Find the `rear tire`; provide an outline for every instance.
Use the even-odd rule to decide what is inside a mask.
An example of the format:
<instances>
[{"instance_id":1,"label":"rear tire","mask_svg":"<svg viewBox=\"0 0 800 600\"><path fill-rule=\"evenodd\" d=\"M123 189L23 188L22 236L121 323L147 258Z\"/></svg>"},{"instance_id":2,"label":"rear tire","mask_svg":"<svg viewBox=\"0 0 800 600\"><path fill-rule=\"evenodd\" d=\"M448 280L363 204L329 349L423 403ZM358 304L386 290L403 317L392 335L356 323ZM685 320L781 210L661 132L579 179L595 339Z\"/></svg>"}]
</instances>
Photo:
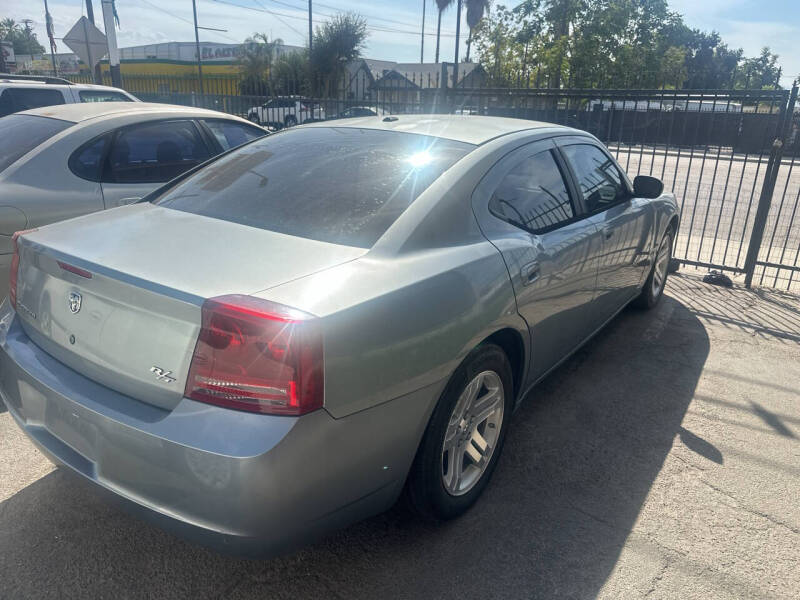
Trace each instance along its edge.
<instances>
[{"instance_id":1,"label":"rear tire","mask_svg":"<svg viewBox=\"0 0 800 600\"><path fill-rule=\"evenodd\" d=\"M285 126L287 127L291 127L297 125L297 120L295 116L291 115L290 115L285 118Z\"/></svg>"},{"instance_id":2,"label":"rear tire","mask_svg":"<svg viewBox=\"0 0 800 600\"><path fill-rule=\"evenodd\" d=\"M247 116L249 121L258 125L261 125L261 121L257 114L253 113Z\"/></svg>"},{"instance_id":3,"label":"rear tire","mask_svg":"<svg viewBox=\"0 0 800 600\"><path fill-rule=\"evenodd\" d=\"M513 406L514 391L510 364L503 350L494 344L486 344L478 347L466 358L453 375L434 410L407 479L405 491L406 500L411 509L424 518L436 520L448 520L461 515L473 505L488 484L501 453L508 422Z\"/></svg>"},{"instance_id":4,"label":"rear tire","mask_svg":"<svg viewBox=\"0 0 800 600\"><path fill-rule=\"evenodd\" d=\"M633 306L642 309L650 309L656 306L662 297L666 284L669 272L673 240L673 232L670 228L665 234L656 253L653 266L640 294L632 303Z\"/></svg>"}]
</instances>

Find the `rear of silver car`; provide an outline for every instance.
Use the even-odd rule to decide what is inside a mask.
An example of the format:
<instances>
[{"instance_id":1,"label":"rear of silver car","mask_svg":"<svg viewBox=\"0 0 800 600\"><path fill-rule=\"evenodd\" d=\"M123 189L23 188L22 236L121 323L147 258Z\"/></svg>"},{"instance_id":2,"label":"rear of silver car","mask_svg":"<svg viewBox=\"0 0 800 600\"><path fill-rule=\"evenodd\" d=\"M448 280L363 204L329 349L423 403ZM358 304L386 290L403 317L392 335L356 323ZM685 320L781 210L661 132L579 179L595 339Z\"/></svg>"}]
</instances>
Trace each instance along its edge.
<instances>
[{"instance_id":1,"label":"rear of silver car","mask_svg":"<svg viewBox=\"0 0 800 600\"><path fill-rule=\"evenodd\" d=\"M64 252L50 235L50 245L38 244L36 231L17 237L11 294L0 310L0 395L17 423L47 456L95 483L144 516L191 539L233 552L267 554L288 549L324 532L386 508L401 488L404 458L413 454L420 423L403 411L413 404L392 402L337 420L314 404L296 410L284 403L279 381L269 385L250 379L235 390L221 371L222 358L212 356L236 306L236 297L224 307L159 285L142 285L134 275L120 273ZM272 414L230 409L249 396L244 391L270 404ZM278 328L291 331L291 318L315 318L288 311ZM365 454L363 447L380 434L380 450ZM201 377L198 356L217 366ZM424 414L430 395L418 394L419 414ZM380 433L405 422L394 437ZM202 401L203 393L218 394L214 403ZM282 345L273 351L290 354L293 348ZM240 320L233 328L242 332L248 324ZM281 345L277 335L268 343ZM291 334L298 340L298 327Z\"/></svg>"},{"instance_id":2,"label":"rear of silver car","mask_svg":"<svg viewBox=\"0 0 800 600\"><path fill-rule=\"evenodd\" d=\"M138 203L15 235L9 297L0 308L0 394L14 419L43 452L159 524L211 545L240 552L273 553L389 507L399 493L446 373L437 373L424 381L409 381L400 365L392 375L405 386L402 392L367 363L385 361L389 353L379 337L374 350L352 331L352 315L334 308L316 315L293 308L338 290L334 280L277 304L273 290L358 261L415 197L471 147L443 141L440 159L425 152L424 166L399 164L380 132L310 132L299 128L236 151L173 187L165 204ZM281 161L294 161L294 155L275 148L282 143L312 153L305 138L330 137L330 158L317 163L338 173L345 199L337 203L329 178L312 178L300 189ZM245 205L252 197L240 185L274 191L251 211ZM338 221L330 206L353 205L355 226ZM415 151L425 137L394 136L400 152ZM366 184L337 165L339 155L365 172ZM315 237L302 235L310 217L314 223ZM389 171L377 180L373 172L383 162ZM306 193L307 207L296 211L300 193ZM412 323L402 331L417 339ZM344 143L352 143L352 152L341 152ZM491 261L501 260L490 247Z\"/></svg>"}]
</instances>

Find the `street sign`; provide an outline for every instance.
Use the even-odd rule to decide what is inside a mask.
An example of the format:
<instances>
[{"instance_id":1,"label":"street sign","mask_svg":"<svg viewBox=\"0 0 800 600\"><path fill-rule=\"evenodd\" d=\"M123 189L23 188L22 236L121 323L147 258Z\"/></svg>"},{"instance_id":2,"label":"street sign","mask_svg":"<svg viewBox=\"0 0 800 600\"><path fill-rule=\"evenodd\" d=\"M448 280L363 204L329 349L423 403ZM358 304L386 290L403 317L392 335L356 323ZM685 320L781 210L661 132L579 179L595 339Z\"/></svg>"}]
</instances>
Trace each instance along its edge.
<instances>
[{"instance_id":1,"label":"street sign","mask_svg":"<svg viewBox=\"0 0 800 600\"><path fill-rule=\"evenodd\" d=\"M83 62L92 67L108 52L106 36L93 24L83 15L64 37L62 41L76 54L80 57Z\"/></svg>"}]
</instances>

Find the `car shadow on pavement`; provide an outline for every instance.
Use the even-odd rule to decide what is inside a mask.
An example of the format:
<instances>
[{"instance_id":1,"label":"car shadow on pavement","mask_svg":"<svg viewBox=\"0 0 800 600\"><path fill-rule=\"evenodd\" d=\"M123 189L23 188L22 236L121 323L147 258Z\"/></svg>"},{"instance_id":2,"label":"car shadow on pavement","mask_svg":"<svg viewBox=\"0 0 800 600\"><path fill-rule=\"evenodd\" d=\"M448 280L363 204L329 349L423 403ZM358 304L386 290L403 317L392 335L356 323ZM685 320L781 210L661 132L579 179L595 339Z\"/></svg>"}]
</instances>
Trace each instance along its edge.
<instances>
[{"instance_id":1,"label":"car shadow on pavement","mask_svg":"<svg viewBox=\"0 0 800 600\"><path fill-rule=\"evenodd\" d=\"M694 446L722 461L719 450L680 427L710 349L706 330L692 311L668 296L657 309L648 313L627 310L531 393L512 420L501 460L490 485L476 506L461 518L444 524L421 523L400 507L346 529L291 556L259 561L222 556L179 540L105 504L88 486L59 469L0 504L0 580L8 597L309 598L595 598L612 571L650 489L678 435L690 436Z\"/></svg>"}]
</instances>

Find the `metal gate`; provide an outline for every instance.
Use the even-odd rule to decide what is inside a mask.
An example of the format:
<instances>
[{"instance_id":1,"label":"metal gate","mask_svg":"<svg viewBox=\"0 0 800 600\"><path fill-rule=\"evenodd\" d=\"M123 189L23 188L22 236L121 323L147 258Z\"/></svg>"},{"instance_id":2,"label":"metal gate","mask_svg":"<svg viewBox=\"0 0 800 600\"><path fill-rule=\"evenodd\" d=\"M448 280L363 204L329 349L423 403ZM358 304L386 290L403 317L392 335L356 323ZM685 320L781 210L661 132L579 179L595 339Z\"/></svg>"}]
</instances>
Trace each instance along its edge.
<instances>
[{"instance_id":1,"label":"metal gate","mask_svg":"<svg viewBox=\"0 0 800 600\"><path fill-rule=\"evenodd\" d=\"M634 90L501 88L481 87L484 80L473 71L457 77L458 85L452 86L452 65L443 63L440 71L402 73L394 69L380 77L362 73L349 77L326 98L303 96L304 105L321 107L328 119L351 107L373 107L379 113L450 113L496 115L558 123L589 131L605 142L630 175L643 174L658 176L679 200L682 218L675 244L675 257L684 264L744 274L746 283L800 290L800 163L800 119L795 111L798 89L788 90ZM248 108L267 101L267 86L256 96L240 96L244 88L233 80L224 86L204 89L204 93L178 94L171 83L158 79L158 101L200 105L247 116ZM275 82L286 94L305 89L301 82Z\"/></svg>"},{"instance_id":2,"label":"metal gate","mask_svg":"<svg viewBox=\"0 0 800 600\"><path fill-rule=\"evenodd\" d=\"M450 95L456 105L472 112L553 122L587 130L606 143L629 175L644 174L659 177L678 199L682 216L674 253L680 263L744 274L746 283L800 290L800 217L798 209L800 197L800 151L800 119L794 112L797 96L797 87L792 90L607 90L475 89L451 90Z\"/></svg>"}]
</instances>

